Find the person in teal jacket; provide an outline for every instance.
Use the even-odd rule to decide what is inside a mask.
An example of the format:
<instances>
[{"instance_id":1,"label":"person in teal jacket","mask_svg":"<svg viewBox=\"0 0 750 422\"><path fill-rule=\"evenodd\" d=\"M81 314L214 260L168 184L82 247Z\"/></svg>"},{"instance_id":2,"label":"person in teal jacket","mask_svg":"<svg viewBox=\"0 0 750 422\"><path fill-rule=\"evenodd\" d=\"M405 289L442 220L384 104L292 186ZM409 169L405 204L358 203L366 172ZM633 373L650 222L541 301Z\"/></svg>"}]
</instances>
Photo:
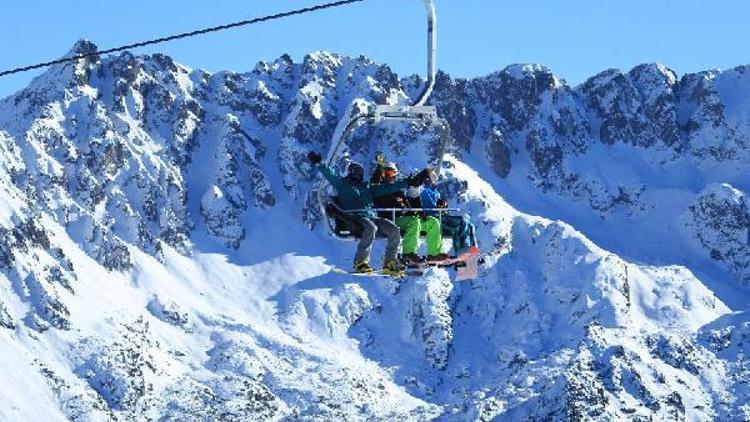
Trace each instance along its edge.
<instances>
[{"instance_id":1,"label":"person in teal jacket","mask_svg":"<svg viewBox=\"0 0 750 422\"><path fill-rule=\"evenodd\" d=\"M368 273L374 271L369 263L372 246L378 231L387 237L387 245L384 260L383 271L388 274L399 275L403 273L403 266L397 261L397 255L401 240L400 230L392 221L377 216L372 209L375 197L387 195L403 190L410 186L419 186L425 183L430 176L425 170L414 176L388 184L372 185L364 180L364 168L360 164L353 162L348 165L346 177L342 177L338 175L328 166L322 163L322 157L314 152L309 152L308 157L309 161L320 171L337 192L340 206L344 211L352 210L351 217L364 229L354 259L354 271L360 273Z\"/></svg>"}]
</instances>

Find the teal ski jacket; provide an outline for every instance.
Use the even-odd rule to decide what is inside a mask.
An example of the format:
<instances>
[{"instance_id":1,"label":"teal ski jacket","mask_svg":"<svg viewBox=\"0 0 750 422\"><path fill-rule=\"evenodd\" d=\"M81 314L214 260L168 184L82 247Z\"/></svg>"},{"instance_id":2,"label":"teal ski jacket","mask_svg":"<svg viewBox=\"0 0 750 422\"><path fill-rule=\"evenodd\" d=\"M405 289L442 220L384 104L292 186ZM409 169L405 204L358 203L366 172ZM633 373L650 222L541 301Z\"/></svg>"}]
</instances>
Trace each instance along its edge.
<instances>
[{"instance_id":1,"label":"teal ski jacket","mask_svg":"<svg viewBox=\"0 0 750 422\"><path fill-rule=\"evenodd\" d=\"M403 190L408 187L407 179L403 179L390 184L384 184L372 185L367 182L363 182L355 186L350 184L342 177L338 175L328 166L321 163L317 165L318 169L329 182L336 190L338 195L338 204L344 211L353 210L364 210L351 214L364 217L376 217L375 212L371 210L374 202L374 198L395 193Z\"/></svg>"}]
</instances>

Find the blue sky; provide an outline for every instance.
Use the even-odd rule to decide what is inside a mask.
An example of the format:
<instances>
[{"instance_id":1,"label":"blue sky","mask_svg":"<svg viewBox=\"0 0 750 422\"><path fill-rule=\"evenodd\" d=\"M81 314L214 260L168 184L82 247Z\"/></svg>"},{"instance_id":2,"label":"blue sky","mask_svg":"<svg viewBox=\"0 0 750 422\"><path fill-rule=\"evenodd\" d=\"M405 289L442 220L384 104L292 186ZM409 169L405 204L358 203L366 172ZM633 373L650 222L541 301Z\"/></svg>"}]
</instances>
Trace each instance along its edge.
<instances>
[{"instance_id":1,"label":"blue sky","mask_svg":"<svg viewBox=\"0 0 750 422\"><path fill-rule=\"evenodd\" d=\"M436 0L440 23L439 66L453 75L468 77L490 73L512 63L542 63L573 85L606 68L628 69L638 63L658 61L672 67L680 74L713 68L727 68L750 62L749 26L750 0L549 0L522 1L488 0ZM363 54L390 65L400 73L422 72L424 67L424 18L421 0L369 0L341 9L243 28L139 50L135 53L163 52L190 66L211 70L247 71L259 60L272 59L286 52L298 60L307 52L322 49L355 55ZM67 52L78 38L89 38L102 49L162 35L215 25L314 4L325 0L212 0L131 0L127 2L92 0L59 1L40 0L4 2L0 26L0 70L59 57ZM0 79L0 96L6 96L25 86L38 72Z\"/></svg>"}]
</instances>

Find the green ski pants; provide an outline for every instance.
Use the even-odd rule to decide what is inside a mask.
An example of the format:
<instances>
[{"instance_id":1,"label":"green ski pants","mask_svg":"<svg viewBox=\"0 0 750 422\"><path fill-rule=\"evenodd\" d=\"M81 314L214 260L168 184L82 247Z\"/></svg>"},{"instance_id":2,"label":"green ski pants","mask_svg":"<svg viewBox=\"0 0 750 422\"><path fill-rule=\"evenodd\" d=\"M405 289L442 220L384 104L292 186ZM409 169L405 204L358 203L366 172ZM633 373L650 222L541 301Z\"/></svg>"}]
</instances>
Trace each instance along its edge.
<instances>
[{"instance_id":1,"label":"green ski pants","mask_svg":"<svg viewBox=\"0 0 750 422\"><path fill-rule=\"evenodd\" d=\"M440 221L437 217L431 216L425 218L421 218L416 216L399 216L396 220L396 224L404 233L402 241L402 254L408 254L417 253L419 246L419 238L421 230L426 232L427 253L429 257L442 253L442 238Z\"/></svg>"}]
</instances>

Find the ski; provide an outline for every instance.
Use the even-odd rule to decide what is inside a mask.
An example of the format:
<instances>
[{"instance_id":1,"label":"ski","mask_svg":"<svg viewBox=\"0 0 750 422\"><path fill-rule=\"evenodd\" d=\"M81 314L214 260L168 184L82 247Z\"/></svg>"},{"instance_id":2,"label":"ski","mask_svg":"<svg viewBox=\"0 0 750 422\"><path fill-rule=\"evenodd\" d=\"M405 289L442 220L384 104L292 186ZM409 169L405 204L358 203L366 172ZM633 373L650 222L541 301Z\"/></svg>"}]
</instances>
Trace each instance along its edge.
<instances>
[{"instance_id":1,"label":"ski","mask_svg":"<svg viewBox=\"0 0 750 422\"><path fill-rule=\"evenodd\" d=\"M397 279L405 277L422 277L426 272L420 269L408 268L405 271L403 275L398 276L384 273L382 270L374 271L370 273L359 273L352 271L348 271L338 268L332 268L331 271L336 273L362 277L371 277L390 278Z\"/></svg>"},{"instance_id":2,"label":"ski","mask_svg":"<svg viewBox=\"0 0 750 422\"><path fill-rule=\"evenodd\" d=\"M427 268L431 267L446 268L459 267L464 266L465 262L464 258L455 257L451 257L444 260L436 261L431 261L420 263L413 263L407 264L407 268Z\"/></svg>"}]
</instances>

